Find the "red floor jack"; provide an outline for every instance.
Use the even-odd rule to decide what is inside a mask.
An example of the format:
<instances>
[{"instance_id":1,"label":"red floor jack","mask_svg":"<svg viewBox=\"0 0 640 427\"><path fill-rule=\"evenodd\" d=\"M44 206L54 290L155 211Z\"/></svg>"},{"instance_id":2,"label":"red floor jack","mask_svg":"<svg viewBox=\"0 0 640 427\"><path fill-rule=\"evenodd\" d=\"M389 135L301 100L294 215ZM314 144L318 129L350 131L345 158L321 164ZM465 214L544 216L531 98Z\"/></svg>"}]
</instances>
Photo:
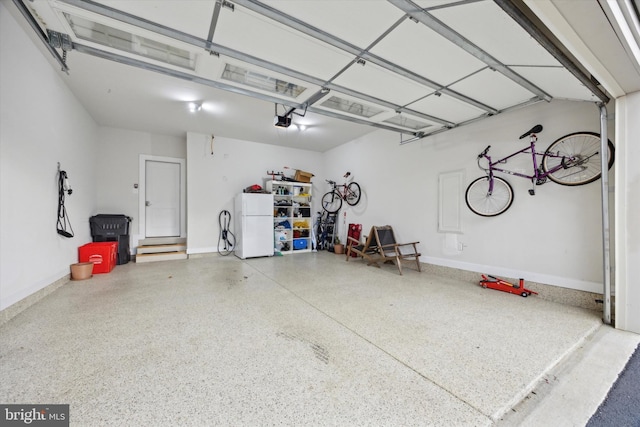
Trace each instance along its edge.
<instances>
[{"instance_id":1,"label":"red floor jack","mask_svg":"<svg viewBox=\"0 0 640 427\"><path fill-rule=\"evenodd\" d=\"M520 278L519 280L519 284L513 284L503 280L490 275L486 275L482 274L483 279L478 284L484 288L494 289L514 294L518 294L524 297L533 294L538 294L537 292L524 288L524 279Z\"/></svg>"}]
</instances>

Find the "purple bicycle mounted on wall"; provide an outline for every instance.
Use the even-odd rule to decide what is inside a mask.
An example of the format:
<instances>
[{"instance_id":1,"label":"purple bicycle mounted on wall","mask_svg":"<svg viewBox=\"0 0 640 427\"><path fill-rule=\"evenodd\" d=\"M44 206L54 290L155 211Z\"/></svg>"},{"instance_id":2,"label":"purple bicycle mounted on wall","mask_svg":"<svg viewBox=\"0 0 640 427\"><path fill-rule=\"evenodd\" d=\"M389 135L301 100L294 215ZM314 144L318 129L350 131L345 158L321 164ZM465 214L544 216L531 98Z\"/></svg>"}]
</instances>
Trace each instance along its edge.
<instances>
[{"instance_id":1,"label":"purple bicycle mounted on wall","mask_svg":"<svg viewBox=\"0 0 640 427\"><path fill-rule=\"evenodd\" d=\"M491 145L478 155L478 166L488 174L475 180L467 188L465 196L467 206L475 213L481 216L490 217L502 214L510 207L513 201L513 190L510 184L502 178L494 176L495 171L531 180L533 188L529 190L530 195L535 195L535 185L540 185L546 182L547 178L561 185L572 186L584 185L600 178L601 174L600 143L600 135L592 132L578 132L561 137L550 145L544 153L536 152L535 147L537 136L543 129L542 125L537 125L522 135L520 139L530 136L530 146L494 162L488 154ZM517 155L531 153L533 171L531 175L502 168L500 164L506 164L508 160ZM614 160L614 145L608 140L608 168L612 167ZM539 165L537 156L543 156ZM486 160L486 166L481 165Z\"/></svg>"}]
</instances>

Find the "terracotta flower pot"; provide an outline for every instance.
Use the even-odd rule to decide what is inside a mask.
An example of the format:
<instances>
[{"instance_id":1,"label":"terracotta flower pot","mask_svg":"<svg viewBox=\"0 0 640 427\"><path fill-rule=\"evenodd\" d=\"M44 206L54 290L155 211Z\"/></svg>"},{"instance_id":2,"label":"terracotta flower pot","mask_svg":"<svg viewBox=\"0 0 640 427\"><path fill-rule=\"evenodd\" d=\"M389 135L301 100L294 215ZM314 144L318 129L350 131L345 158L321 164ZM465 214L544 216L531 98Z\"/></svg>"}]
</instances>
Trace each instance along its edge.
<instances>
[{"instance_id":1,"label":"terracotta flower pot","mask_svg":"<svg viewBox=\"0 0 640 427\"><path fill-rule=\"evenodd\" d=\"M84 280L92 277L94 264L91 262L85 262L81 263L71 264L71 280Z\"/></svg>"}]
</instances>

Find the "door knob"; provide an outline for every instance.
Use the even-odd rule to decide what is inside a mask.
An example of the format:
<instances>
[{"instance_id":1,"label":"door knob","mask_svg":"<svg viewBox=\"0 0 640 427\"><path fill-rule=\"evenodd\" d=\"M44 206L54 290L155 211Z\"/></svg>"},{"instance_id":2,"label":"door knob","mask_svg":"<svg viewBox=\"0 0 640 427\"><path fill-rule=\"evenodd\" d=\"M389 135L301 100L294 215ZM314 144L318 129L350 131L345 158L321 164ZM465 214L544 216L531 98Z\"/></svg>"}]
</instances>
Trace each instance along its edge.
<instances>
[{"instance_id":1,"label":"door knob","mask_svg":"<svg viewBox=\"0 0 640 427\"><path fill-rule=\"evenodd\" d=\"M151 202L149 201L145 201L145 206L147 206L147 207L151 205Z\"/></svg>"}]
</instances>

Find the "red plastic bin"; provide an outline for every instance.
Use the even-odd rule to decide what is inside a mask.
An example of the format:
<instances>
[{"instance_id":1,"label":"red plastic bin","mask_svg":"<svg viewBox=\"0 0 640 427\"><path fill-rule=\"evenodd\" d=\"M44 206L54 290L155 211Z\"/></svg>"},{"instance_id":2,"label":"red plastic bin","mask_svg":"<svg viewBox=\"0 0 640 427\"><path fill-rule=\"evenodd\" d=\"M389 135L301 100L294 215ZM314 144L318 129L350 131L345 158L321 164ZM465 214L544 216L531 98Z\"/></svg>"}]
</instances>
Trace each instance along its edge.
<instances>
[{"instance_id":1,"label":"red plastic bin","mask_svg":"<svg viewBox=\"0 0 640 427\"><path fill-rule=\"evenodd\" d=\"M93 269L93 274L109 273L115 266L117 262L118 242L92 242L79 247L79 262L91 262L94 264Z\"/></svg>"}]
</instances>

